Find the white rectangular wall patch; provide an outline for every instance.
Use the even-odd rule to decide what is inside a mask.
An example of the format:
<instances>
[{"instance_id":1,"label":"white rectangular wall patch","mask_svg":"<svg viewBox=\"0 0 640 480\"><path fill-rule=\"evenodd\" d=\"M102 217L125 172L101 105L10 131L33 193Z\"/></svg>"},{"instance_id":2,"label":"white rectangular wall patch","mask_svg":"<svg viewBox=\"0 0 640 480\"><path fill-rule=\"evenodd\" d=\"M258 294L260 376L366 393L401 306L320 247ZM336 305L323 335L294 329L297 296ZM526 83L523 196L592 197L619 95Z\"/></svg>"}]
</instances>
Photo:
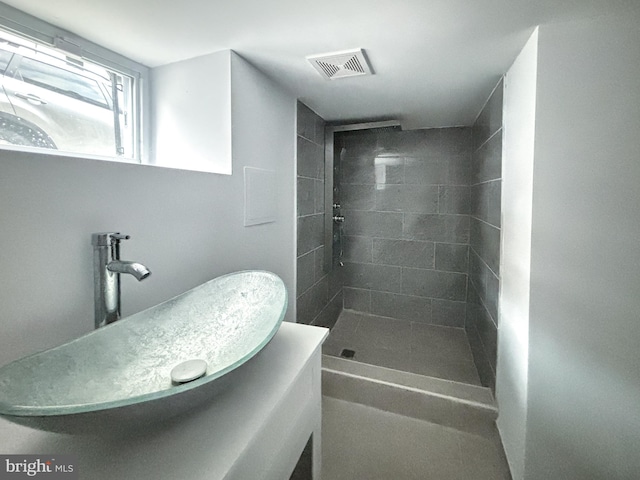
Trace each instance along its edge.
<instances>
[{"instance_id":1,"label":"white rectangular wall patch","mask_svg":"<svg viewBox=\"0 0 640 480\"><path fill-rule=\"evenodd\" d=\"M244 166L244 189L245 211L244 225L249 226L275 222L277 210L276 199L276 171Z\"/></svg>"}]
</instances>

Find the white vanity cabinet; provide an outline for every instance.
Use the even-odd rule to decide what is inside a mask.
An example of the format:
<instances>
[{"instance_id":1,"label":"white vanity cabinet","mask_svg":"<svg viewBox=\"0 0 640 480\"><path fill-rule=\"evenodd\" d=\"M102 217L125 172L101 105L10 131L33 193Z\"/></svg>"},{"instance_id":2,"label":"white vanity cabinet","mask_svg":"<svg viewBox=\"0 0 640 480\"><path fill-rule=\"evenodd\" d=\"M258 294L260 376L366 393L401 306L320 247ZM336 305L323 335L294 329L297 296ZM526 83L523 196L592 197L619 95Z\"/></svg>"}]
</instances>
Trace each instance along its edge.
<instances>
[{"instance_id":1,"label":"white vanity cabinet","mask_svg":"<svg viewBox=\"0 0 640 480\"><path fill-rule=\"evenodd\" d=\"M255 357L233 373L228 386L207 404L196 408L189 414L173 420L158 419L157 424L148 429L132 432L124 436L76 436L43 432L12 424L0 418L0 454L74 455L77 460L76 470L80 479L103 480L123 479L152 480L285 480L289 479L308 441L312 437L312 467L314 479L320 479L321 411L321 344L328 333L328 329L284 322L270 343Z\"/></svg>"}]
</instances>

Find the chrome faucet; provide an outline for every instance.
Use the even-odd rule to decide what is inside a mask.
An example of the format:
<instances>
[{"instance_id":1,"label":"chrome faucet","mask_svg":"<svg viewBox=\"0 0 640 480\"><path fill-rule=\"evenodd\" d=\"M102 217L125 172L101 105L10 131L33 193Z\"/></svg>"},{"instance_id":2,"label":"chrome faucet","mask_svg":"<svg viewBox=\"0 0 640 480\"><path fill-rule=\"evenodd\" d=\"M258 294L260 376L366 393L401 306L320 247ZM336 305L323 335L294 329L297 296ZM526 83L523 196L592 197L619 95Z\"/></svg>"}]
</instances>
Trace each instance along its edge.
<instances>
[{"instance_id":1,"label":"chrome faucet","mask_svg":"<svg viewBox=\"0 0 640 480\"><path fill-rule=\"evenodd\" d=\"M120 317L120 274L132 274L139 282L147 277L152 273L141 263L120 260L120 240L130 239L130 235L124 235L117 232L95 233L92 236L94 275L95 319L95 329L117 321Z\"/></svg>"}]
</instances>

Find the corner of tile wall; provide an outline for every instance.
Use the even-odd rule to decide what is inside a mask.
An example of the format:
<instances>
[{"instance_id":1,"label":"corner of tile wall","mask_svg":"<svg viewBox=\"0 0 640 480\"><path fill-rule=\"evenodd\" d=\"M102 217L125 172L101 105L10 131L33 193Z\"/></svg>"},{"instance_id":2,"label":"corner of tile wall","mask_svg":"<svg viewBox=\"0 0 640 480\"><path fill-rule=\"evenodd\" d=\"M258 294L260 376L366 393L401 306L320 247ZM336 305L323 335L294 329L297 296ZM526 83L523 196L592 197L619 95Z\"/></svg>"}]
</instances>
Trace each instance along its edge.
<instances>
[{"instance_id":1,"label":"corner of tile wall","mask_svg":"<svg viewBox=\"0 0 640 480\"><path fill-rule=\"evenodd\" d=\"M297 291L296 295L297 317L296 322L301 323L331 326L335 323L342 307L342 297L341 286L336 290L333 276L323 269L324 243L324 167L325 163L324 152L324 120L303 103L298 100L297 107L297 264Z\"/></svg>"},{"instance_id":2,"label":"corner of tile wall","mask_svg":"<svg viewBox=\"0 0 640 480\"><path fill-rule=\"evenodd\" d=\"M476 365L483 385L495 389L495 377L497 353L498 306L498 297L500 277L501 196L502 176L502 125L503 79L500 79L472 127L473 137L473 147L470 189L470 224L467 311L465 321L465 326Z\"/></svg>"}]
</instances>

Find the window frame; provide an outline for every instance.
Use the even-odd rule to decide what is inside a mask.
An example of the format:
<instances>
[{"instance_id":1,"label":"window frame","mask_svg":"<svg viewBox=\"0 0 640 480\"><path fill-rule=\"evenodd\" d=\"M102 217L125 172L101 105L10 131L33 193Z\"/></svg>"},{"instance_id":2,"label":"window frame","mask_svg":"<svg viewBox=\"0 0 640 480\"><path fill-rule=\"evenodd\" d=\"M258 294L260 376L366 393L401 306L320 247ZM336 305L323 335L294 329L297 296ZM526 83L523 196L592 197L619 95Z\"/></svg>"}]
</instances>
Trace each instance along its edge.
<instances>
[{"instance_id":1,"label":"window frame","mask_svg":"<svg viewBox=\"0 0 640 480\"><path fill-rule=\"evenodd\" d=\"M137 62L40 19L0 2L0 28L59 50L71 56L91 62L132 77L134 81L133 121L134 127L133 158L84 154L73 152L62 152L54 150L45 150L26 147L14 148L2 146L11 150L22 151L26 150L43 154L103 159L113 160L126 163L138 163L149 164L149 145L150 139L149 128L149 68Z\"/></svg>"}]
</instances>

